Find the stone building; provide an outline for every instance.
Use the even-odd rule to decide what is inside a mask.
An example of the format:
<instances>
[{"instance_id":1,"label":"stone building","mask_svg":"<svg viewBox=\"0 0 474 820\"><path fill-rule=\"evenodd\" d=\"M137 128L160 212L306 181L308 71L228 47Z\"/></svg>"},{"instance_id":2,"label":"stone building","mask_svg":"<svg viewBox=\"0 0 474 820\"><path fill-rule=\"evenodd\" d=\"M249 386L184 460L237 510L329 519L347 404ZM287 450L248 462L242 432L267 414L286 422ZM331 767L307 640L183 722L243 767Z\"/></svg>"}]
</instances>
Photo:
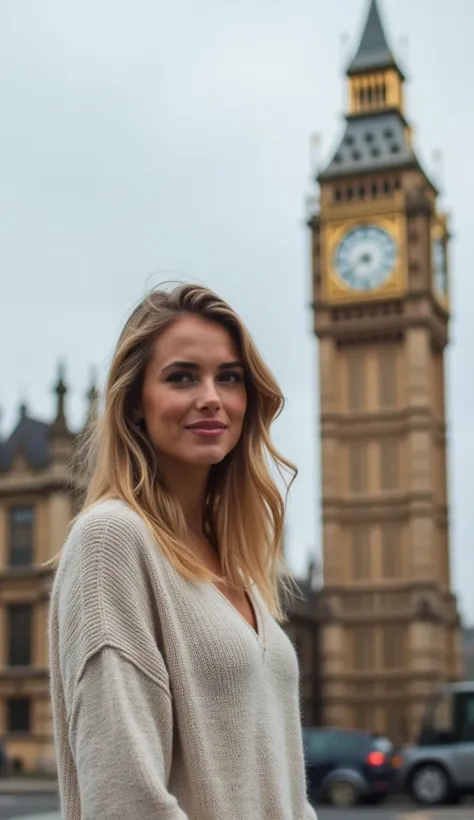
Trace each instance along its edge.
<instances>
[{"instance_id":1,"label":"stone building","mask_svg":"<svg viewBox=\"0 0 474 820\"><path fill-rule=\"evenodd\" d=\"M291 602L291 606L287 609L288 620L284 627L286 633L294 645L299 659L302 720L304 726L318 726L322 724L323 718L323 687L321 678L320 611L320 586L315 581L315 564L310 562L306 578L297 580L297 591Z\"/></svg>"},{"instance_id":2,"label":"stone building","mask_svg":"<svg viewBox=\"0 0 474 820\"><path fill-rule=\"evenodd\" d=\"M79 489L70 468L75 437L68 427L65 411L66 385L61 371L56 384L56 412L53 421L49 423L32 418L25 404L20 407L18 419L10 436L0 442L0 632L4 638L0 645L0 736L5 742L8 755L23 769L45 769L54 765L49 696L47 617L51 574L44 564L59 552L75 509ZM89 397L94 407L96 394L93 388Z\"/></svg>"},{"instance_id":3,"label":"stone building","mask_svg":"<svg viewBox=\"0 0 474 820\"><path fill-rule=\"evenodd\" d=\"M456 600L451 590L448 501L446 470L445 357L450 311L449 286L449 228L447 216L438 207L438 190L418 159L404 101L405 73L387 41L377 0L371 0L360 43L347 70L348 106L343 133L333 158L318 174L319 202L309 222L311 233L314 331L319 340L323 542L325 587L321 599L322 635L323 720L328 723L378 730L398 741L411 740L428 694L438 682L460 677L460 630Z\"/></svg>"}]
</instances>

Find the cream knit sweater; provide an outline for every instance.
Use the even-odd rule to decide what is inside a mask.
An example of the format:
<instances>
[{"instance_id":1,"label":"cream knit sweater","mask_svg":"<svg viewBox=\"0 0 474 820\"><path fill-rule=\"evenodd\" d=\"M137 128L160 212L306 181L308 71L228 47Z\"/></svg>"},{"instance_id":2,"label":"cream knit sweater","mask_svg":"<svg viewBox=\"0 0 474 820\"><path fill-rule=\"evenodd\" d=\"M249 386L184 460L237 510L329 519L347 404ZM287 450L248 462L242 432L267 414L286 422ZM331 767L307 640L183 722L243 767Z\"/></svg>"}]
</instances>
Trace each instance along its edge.
<instances>
[{"instance_id":1,"label":"cream knit sweater","mask_svg":"<svg viewBox=\"0 0 474 820\"><path fill-rule=\"evenodd\" d=\"M50 653L51 689L63 820L315 820L315 813L307 802L300 722L297 658L290 642L272 617L254 586L251 593L258 623L258 635L212 583L188 583L173 568L160 551L143 521L120 500L99 503L80 516L67 540L53 587L50 617Z\"/></svg>"}]
</instances>

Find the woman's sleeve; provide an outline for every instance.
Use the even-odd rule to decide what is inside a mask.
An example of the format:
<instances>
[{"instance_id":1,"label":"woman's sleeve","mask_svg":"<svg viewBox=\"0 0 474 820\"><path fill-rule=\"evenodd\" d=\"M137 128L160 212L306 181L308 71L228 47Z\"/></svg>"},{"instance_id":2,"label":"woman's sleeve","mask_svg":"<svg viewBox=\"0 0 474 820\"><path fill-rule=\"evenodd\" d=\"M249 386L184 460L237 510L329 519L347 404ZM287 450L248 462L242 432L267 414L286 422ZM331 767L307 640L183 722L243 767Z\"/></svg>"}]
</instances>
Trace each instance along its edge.
<instances>
[{"instance_id":1,"label":"woman's sleeve","mask_svg":"<svg viewBox=\"0 0 474 820\"><path fill-rule=\"evenodd\" d=\"M154 820L159 817L168 820L186 820L186 814L179 808L176 798L167 791L167 784L171 765L173 730L173 715L170 695L163 687L131 662L117 649L104 646L86 665L78 685L69 727L70 744L78 777L82 820Z\"/></svg>"},{"instance_id":2,"label":"woman's sleeve","mask_svg":"<svg viewBox=\"0 0 474 820\"><path fill-rule=\"evenodd\" d=\"M159 625L156 613L160 601L150 582L150 560L144 527L127 512L113 515L100 509L90 513L84 524L78 524L66 556L66 562L56 578L50 625L53 693L61 799L65 817L89 820L186 820L186 816L168 789L173 751L173 708L168 670L157 640Z\"/></svg>"},{"instance_id":3,"label":"woman's sleeve","mask_svg":"<svg viewBox=\"0 0 474 820\"><path fill-rule=\"evenodd\" d=\"M317 816L315 811L309 802L309 801L306 802L304 820L318 820Z\"/></svg>"}]
</instances>

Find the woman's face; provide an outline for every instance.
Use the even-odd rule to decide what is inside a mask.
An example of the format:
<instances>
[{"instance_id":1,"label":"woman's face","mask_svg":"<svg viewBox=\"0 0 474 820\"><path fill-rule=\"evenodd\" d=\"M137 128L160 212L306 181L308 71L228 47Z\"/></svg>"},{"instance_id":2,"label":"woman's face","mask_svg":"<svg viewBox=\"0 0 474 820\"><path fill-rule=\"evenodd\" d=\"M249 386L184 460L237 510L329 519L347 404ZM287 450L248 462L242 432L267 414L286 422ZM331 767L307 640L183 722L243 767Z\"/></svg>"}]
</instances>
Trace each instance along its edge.
<instances>
[{"instance_id":1,"label":"woman's face","mask_svg":"<svg viewBox=\"0 0 474 820\"><path fill-rule=\"evenodd\" d=\"M210 466L219 462L235 448L241 435L247 404L244 370L240 355L228 331L220 325L195 316L186 316L176 320L155 342L151 358L145 370L141 401L140 413L144 420L147 433L159 459L197 465Z\"/></svg>"}]
</instances>

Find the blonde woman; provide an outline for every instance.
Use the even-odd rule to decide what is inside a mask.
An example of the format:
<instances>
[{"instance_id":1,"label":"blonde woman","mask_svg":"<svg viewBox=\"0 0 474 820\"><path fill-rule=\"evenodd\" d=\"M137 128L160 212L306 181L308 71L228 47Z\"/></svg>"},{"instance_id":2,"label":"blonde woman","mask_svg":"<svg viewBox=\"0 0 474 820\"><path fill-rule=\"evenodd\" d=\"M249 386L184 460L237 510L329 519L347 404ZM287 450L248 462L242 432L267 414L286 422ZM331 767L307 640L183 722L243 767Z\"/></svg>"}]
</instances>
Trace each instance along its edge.
<instances>
[{"instance_id":1,"label":"blonde woman","mask_svg":"<svg viewBox=\"0 0 474 820\"><path fill-rule=\"evenodd\" d=\"M107 380L104 412L87 444L88 491L83 510L73 525L59 561L51 601L50 630L51 689L63 820L315 820L307 799L300 723L297 658L278 621L283 618L278 598L284 503L269 471L269 462L293 470L290 464L275 451L269 436L270 425L283 406L283 396L237 314L216 295L204 288L184 284L170 291L153 291L130 316L119 339Z\"/></svg>"}]
</instances>

